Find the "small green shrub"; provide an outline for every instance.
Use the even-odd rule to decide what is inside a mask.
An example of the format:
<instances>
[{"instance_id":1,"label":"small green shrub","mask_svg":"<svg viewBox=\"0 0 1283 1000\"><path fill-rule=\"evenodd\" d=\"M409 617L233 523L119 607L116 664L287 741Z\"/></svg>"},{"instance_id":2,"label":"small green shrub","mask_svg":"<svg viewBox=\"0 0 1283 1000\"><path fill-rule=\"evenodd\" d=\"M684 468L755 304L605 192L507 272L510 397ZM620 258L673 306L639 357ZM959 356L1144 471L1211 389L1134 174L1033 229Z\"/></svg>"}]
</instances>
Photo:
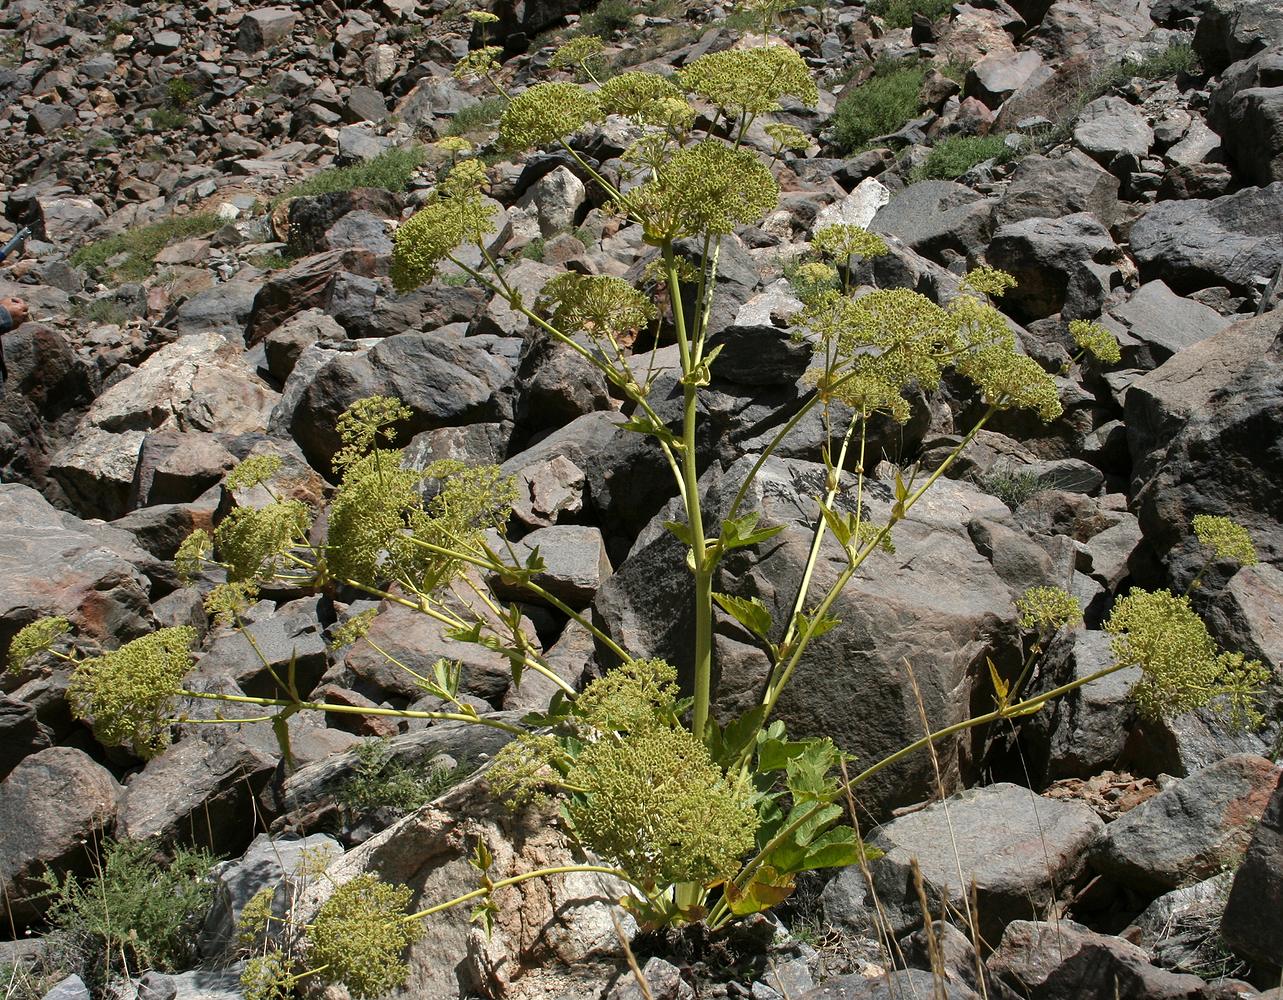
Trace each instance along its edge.
<instances>
[{"instance_id":1,"label":"small green shrub","mask_svg":"<svg viewBox=\"0 0 1283 1000\"><path fill-rule=\"evenodd\" d=\"M154 266L156 255L168 245L191 237L208 234L218 227L219 221L215 213L195 213L189 215L172 217L89 244L73 253L69 261L75 266L96 269L104 268L107 261L123 253L129 255L125 262L113 268L112 275L118 281L139 281L149 276Z\"/></svg>"},{"instance_id":2,"label":"small green shrub","mask_svg":"<svg viewBox=\"0 0 1283 1000\"><path fill-rule=\"evenodd\" d=\"M186 107L194 100L196 93L191 83L182 77L172 77L166 85L166 100L169 106L174 109L181 109Z\"/></svg>"},{"instance_id":3,"label":"small green shrub","mask_svg":"<svg viewBox=\"0 0 1283 1000\"><path fill-rule=\"evenodd\" d=\"M1136 61L1128 61L1123 64L1124 71L1129 75L1151 80L1167 79L1172 78L1183 72L1187 73L1195 70L1198 65L1198 58L1191 45L1184 42L1178 42L1170 45L1163 51Z\"/></svg>"},{"instance_id":4,"label":"small green shrub","mask_svg":"<svg viewBox=\"0 0 1283 1000\"><path fill-rule=\"evenodd\" d=\"M867 6L871 13L881 16L891 28L901 28L910 27L914 13L923 14L933 21L937 20L949 11L955 0L874 0Z\"/></svg>"},{"instance_id":5,"label":"small green shrub","mask_svg":"<svg viewBox=\"0 0 1283 1000\"><path fill-rule=\"evenodd\" d=\"M357 761L356 769L344 782L338 794L339 801L351 813L361 815L380 810L390 810L398 816L411 812L432 801L460 780L459 769L441 766L433 761L411 764L395 759L386 740L366 741L356 749Z\"/></svg>"},{"instance_id":6,"label":"small green shrub","mask_svg":"<svg viewBox=\"0 0 1283 1000\"><path fill-rule=\"evenodd\" d=\"M169 107L148 110L147 116L153 128L165 131L171 131L186 127L189 122L189 117L185 112Z\"/></svg>"},{"instance_id":7,"label":"small green shrub","mask_svg":"<svg viewBox=\"0 0 1283 1000\"><path fill-rule=\"evenodd\" d=\"M293 258L279 252L264 252L249 257L248 262L252 265L263 270L277 270L289 267L294 262Z\"/></svg>"},{"instance_id":8,"label":"small green shrub","mask_svg":"<svg viewBox=\"0 0 1283 1000\"><path fill-rule=\"evenodd\" d=\"M1017 470L999 466L977 477L977 483L983 491L1000 500L1013 510L1017 509L1044 488L1041 478L1033 472Z\"/></svg>"},{"instance_id":9,"label":"small green shrub","mask_svg":"<svg viewBox=\"0 0 1283 1000\"><path fill-rule=\"evenodd\" d=\"M1015 151L1006 145L1002 136L992 135L988 136L949 136L935 145L925 161L913 171L911 180L938 179L954 179L964 174L974 166L989 159L1005 162L1013 156Z\"/></svg>"},{"instance_id":10,"label":"small green shrub","mask_svg":"<svg viewBox=\"0 0 1283 1000\"><path fill-rule=\"evenodd\" d=\"M519 258L539 262L543 260L546 249L546 240L542 237L537 237L519 251Z\"/></svg>"},{"instance_id":11,"label":"small green shrub","mask_svg":"<svg viewBox=\"0 0 1283 1000\"><path fill-rule=\"evenodd\" d=\"M462 109L451 119L446 131L448 136L459 136L497 122L506 104L502 97L488 97Z\"/></svg>"},{"instance_id":12,"label":"small green shrub","mask_svg":"<svg viewBox=\"0 0 1283 1000\"><path fill-rule=\"evenodd\" d=\"M632 26L633 8L627 0L601 0L596 9L583 17L580 23L584 33L607 39L617 32L621 32Z\"/></svg>"},{"instance_id":13,"label":"small green shrub","mask_svg":"<svg viewBox=\"0 0 1283 1000\"><path fill-rule=\"evenodd\" d=\"M363 163L323 170L289 187L275 200L274 204L291 197L313 196L367 187L399 192L405 189L415 172L425 159L425 149L417 145L391 149Z\"/></svg>"},{"instance_id":14,"label":"small green shrub","mask_svg":"<svg viewBox=\"0 0 1283 1000\"><path fill-rule=\"evenodd\" d=\"M842 99L835 112L835 142L848 153L857 151L876 137L895 132L916 116L919 109L918 97L925 75L925 67L920 64L881 63L867 82Z\"/></svg>"},{"instance_id":15,"label":"small green shrub","mask_svg":"<svg viewBox=\"0 0 1283 1000\"><path fill-rule=\"evenodd\" d=\"M135 977L145 970L172 971L187 967L194 958L195 926L203 920L212 898L213 886L207 877L215 859L205 851L179 849L169 862L155 860L154 845L143 842L118 841L105 844L92 877L83 882L70 873L61 880L49 874L46 878L52 903L49 918L55 928L63 959L93 989L100 988L117 975Z\"/></svg>"}]
</instances>

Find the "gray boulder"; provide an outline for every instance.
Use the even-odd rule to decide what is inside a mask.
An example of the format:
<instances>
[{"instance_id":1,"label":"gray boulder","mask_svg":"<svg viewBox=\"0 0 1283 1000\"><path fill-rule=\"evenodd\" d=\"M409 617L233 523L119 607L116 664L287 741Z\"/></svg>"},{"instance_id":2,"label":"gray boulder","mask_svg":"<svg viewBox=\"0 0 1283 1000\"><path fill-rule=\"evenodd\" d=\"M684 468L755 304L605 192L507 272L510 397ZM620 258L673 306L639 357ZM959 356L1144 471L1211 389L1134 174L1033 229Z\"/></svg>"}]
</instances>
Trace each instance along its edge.
<instances>
[{"instance_id":1,"label":"gray boulder","mask_svg":"<svg viewBox=\"0 0 1283 1000\"><path fill-rule=\"evenodd\" d=\"M882 913L896 936L921 924L922 910L914 884L913 861L921 872L930 912L939 913L946 904L954 912L967 912L967 896L974 883L977 927L983 940L996 941L1009 921L1037 916L1068 890L1083 867L1085 853L1105 825L1085 803L1047 799L1015 784L997 784L970 790L881 826L870 842L887 853L870 865ZM846 869L838 878L865 878L857 868Z\"/></svg>"},{"instance_id":2,"label":"gray boulder","mask_svg":"<svg viewBox=\"0 0 1283 1000\"><path fill-rule=\"evenodd\" d=\"M1113 96L1103 96L1089 103L1079 114L1073 134L1075 144L1114 173L1124 175L1135 170L1153 142L1153 132L1142 112L1124 99Z\"/></svg>"},{"instance_id":3,"label":"gray boulder","mask_svg":"<svg viewBox=\"0 0 1283 1000\"><path fill-rule=\"evenodd\" d=\"M261 815L257 797L276 768L277 756L247 743L229 727L209 727L213 735L179 739L132 777L122 799L116 830L119 836L137 841L155 837L161 846L182 844L203 847L217 854L239 853L247 847Z\"/></svg>"},{"instance_id":4,"label":"gray boulder","mask_svg":"<svg viewBox=\"0 0 1283 1000\"><path fill-rule=\"evenodd\" d=\"M895 194L887 205L878 211L868 228L874 232L895 236L914 251L932 260L940 261L943 252L947 250L969 257L979 254L988 240L994 203L961 184L943 180L929 180L912 184Z\"/></svg>"},{"instance_id":5,"label":"gray boulder","mask_svg":"<svg viewBox=\"0 0 1283 1000\"><path fill-rule=\"evenodd\" d=\"M1266 48L1283 42L1283 9L1277 0L1209 0L1197 27L1192 44L1205 70L1212 74L1219 74L1230 64L1249 57Z\"/></svg>"},{"instance_id":6,"label":"gray boulder","mask_svg":"<svg viewBox=\"0 0 1283 1000\"><path fill-rule=\"evenodd\" d=\"M154 623L148 603L150 584L138 567L150 560L146 553L137 548L128 534L114 529L92 526L52 507L40 494L26 486L5 483L0 486L0 523L6 526L0 537L0 642L6 644L21 627L44 615L68 616L76 626L99 640L124 641L149 631Z\"/></svg>"},{"instance_id":7,"label":"gray boulder","mask_svg":"<svg viewBox=\"0 0 1283 1000\"><path fill-rule=\"evenodd\" d=\"M1266 759L1249 755L1236 755L1209 766L1171 786L1111 823L1091 850L1091 864L1097 870L1135 888L1168 890L1206 879L1244 853L1256 823L1261 818L1283 770Z\"/></svg>"},{"instance_id":8,"label":"gray boulder","mask_svg":"<svg viewBox=\"0 0 1283 1000\"><path fill-rule=\"evenodd\" d=\"M986 254L989 263L1013 274L1019 283L1003 299L1020 319L1034 320L1060 313L1064 319L1093 318L1098 315L1106 295L1117 279L1116 263L1121 255L1105 227L1091 214L1077 213L1056 219L1028 219L1002 226L995 232Z\"/></svg>"},{"instance_id":9,"label":"gray boulder","mask_svg":"<svg viewBox=\"0 0 1283 1000\"><path fill-rule=\"evenodd\" d=\"M8 775L25 757L51 746L51 731L38 719L34 706L16 698L0 694L0 780Z\"/></svg>"},{"instance_id":10,"label":"gray boulder","mask_svg":"<svg viewBox=\"0 0 1283 1000\"><path fill-rule=\"evenodd\" d=\"M1071 148L1065 155L1053 158L1033 154L1020 160L994 212L994 225L1002 226L1032 218L1055 218L1081 212L1091 213L1106 226L1112 226L1120 217L1119 180L1081 151Z\"/></svg>"},{"instance_id":11,"label":"gray boulder","mask_svg":"<svg viewBox=\"0 0 1283 1000\"><path fill-rule=\"evenodd\" d=\"M1253 835L1245 857L1234 878L1221 924L1221 935L1233 949L1266 966L1277 966L1283 953L1283 777L1281 777Z\"/></svg>"},{"instance_id":12,"label":"gray boulder","mask_svg":"<svg viewBox=\"0 0 1283 1000\"><path fill-rule=\"evenodd\" d=\"M413 412L404 430L411 434L451 424L463 424L511 416L511 402L507 394L513 378L518 342L498 343L495 338L479 336L466 338L446 331L403 334L382 340L368 351L337 353L318 371L300 395L289 429L315 467L328 473L330 460L340 444L336 428L338 417L357 400L373 395L398 396Z\"/></svg>"},{"instance_id":13,"label":"gray boulder","mask_svg":"<svg viewBox=\"0 0 1283 1000\"><path fill-rule=\"evenodd\" d=\"M287 38L297 20L297 13L286 7L266 7L246 11L241 20L237 40L238 47L244 52L253 53L276 46Z\"/></svg>"},{"instance_id":14,"label":"gray boulder","mask_svg":"<svg viewBox=\"0 0 1283 1000\"><path fill-rule=\"evenodd\" d=\"M597 527L583 525L562 525L538 529L513 544L514 554L506 557L520 566L536 549L546 568L533 576L531 582L572 608L581 609L589 605L611 571L601 532ZM491 583L499 596L528 600L538 604L543 601L516 585L508 585L496 577Z\"/></svg>"},{"instance_id":15,"label":"gray boulder","mask_svg":"<svg viewBox=\"0 0 1283 1000\"><path fill-rule=\"evenodd\" d=\"M1229 68L1214 93L1208 111L1208 121L1220 136L1226 151L1243 176L1253 183L1263 185L1283 180L1283 41L1276 47L1262 52Z\"/></svg>"},{"instance_id":16,"label":"gray boulder","mask_svg":"<svg viewBox=\"0 0 1283 1000\"><path fill-rule=\"evenodd\" d=\"M971 66L966 75L966 93L977 98L990 108L996 109L1030 80L1043 67L1043 58L1037 51L1027 49L1013 52L998 51L987 54Z\"/></svg>"},{"instance_id":17,"label":"gray boulder","mask_svg":"<svg viewBox=\"0 0 1283 1000\"><path fill-rule=\"evenodd\" d=\"M989 957L988 966L995 977L1019 995L1034 1000L1081 1000L1088 997L1127 997L1136 1000L1211 1000L1207 984L1196 976L1173 973L1151 965L1146 951L1119 937L1097 933L1063 917L1054 921L1016 921L1008 926L995 952Z\"/></svg>"},{"instance_id":18,"label":"gray boulder","mask_svg":"<svg viewBox=\"0 0 1283 1000\"><path fill-rule=\"evenodd\" d=\"M874 976L855 974L834 977L820 986L794 997L794 1000L899 1000L904 997L931 996L944 1000L974 1000L981 995L964 985L952 982L938 984L935 976L930 972L918 969L888 971Z\"/></svg>"},{"instance_id":19,"label":"gray boulder","mask_svg":"<svg viewBox=\"0 0 1283 1000\"><path fill-rule=\"evenodd\" d=\"M1159 201L1133 225L1130 235L1131 252L1137 263L1143 280L1162 279L1179 294L1213 286L1224 286L1236 292L1251 293L1275 274L1283 254L1283 180L1258 188L1250 188L1210 200Z\"/></svg>"},{"instance_id":20,"label":"gray boulder","mask_svg":"<svg viewBox=\"0 0 1283 1000\"><path fill-rule=\"evenodd\" d=\"M1087 778L1116 765L1123 752L1136 712L1129 693L1140 676L1139 668L1131 667L1092 681L1053 702L1027 721L1021 731L1035 780L1041 782L1070 777ZM1041 659L1029 692L1031 696L1094 674L1116 663L1107 633L1079 629L1055 639Z\"/></svg>"},{"instance_id":21,"label":"gray boulder","mask_svg":"<svg viewBox=\"0 0 1283 1000\"><path fill-rule=\"evenodd\" d=\"M267 834L260 834L238 860L224 863L215 871L215 894L201 934L200 945L202 954L212 958L220 955L234 941L236 925L245 907L258 892L264 889L273 889L273 913L279 918L284 918L291 902L292 892L288 882L305 864L312 876L316 874L316 862L322 858L331 860L342 855L344 849L333 838L324 834L315 834L301 838L287 837L274 838Z\"/></svg>"},{"instance_id":22,"label":"gray boulder","mask_svg":"<svg viewBox=\"0 0 1283 1000\"><path fill-rule=\"evenodd\" d=\"M1283 475L1283 461L1272 434L1261 431L1283 420L1283 319L1277 312L1244 320L1174 355L1168 362L1131 385L1124 404L1130 449L1134 458L1133 503L1145 535L1146 549L1164 563L1179 588L1191 579L1204 558L1189 527L1195 513L1214 513L1229 516L1247 528L1266 563L1283 558L1283 500L1273 486Z\"/></svg>"},{"instance_id":23,"label":"gray boulder","mask_svg":"<svg viewBox=\"0 0 1283 1000\"><path fill-rule=\"evenodd\" d=\"M50 870L59 876L69 872L83 876L91 870L91 848L114 832L120 789L112 775L82 751L69 747L50 747L25 758L0 785L0 896L5 902L5 912L21 927L38 919L52 904L41 876Z\"/></svg>"},{"instance_id":24,"label":"gray boulder","mask_svg":"<svg viewBox=\"0 0 1283 1000\"><path fill-rule=\"evenodd\" d=\"M195 334L216 333L234 341L242 340L252 311L255 298L261 286L254 281L230 281L217 284L192 296L180 305L177 311L175 325L180 337Z\"/></svg>"},{"instance_id":25,"label":"gray boulder","mask_svg":"<svg viewBox=\"0 0 1283 1000\"><path fill-rule=\"evenodd\" d=\"M1174 354L1213 335L1230 324L1230 320L1205 304L1177 295L1162 279L1144 283L1124 302L1107 310L1101 322L1118 335L1122 352L1124 367L1151 371Z\"/></svg>"}]
</instances>

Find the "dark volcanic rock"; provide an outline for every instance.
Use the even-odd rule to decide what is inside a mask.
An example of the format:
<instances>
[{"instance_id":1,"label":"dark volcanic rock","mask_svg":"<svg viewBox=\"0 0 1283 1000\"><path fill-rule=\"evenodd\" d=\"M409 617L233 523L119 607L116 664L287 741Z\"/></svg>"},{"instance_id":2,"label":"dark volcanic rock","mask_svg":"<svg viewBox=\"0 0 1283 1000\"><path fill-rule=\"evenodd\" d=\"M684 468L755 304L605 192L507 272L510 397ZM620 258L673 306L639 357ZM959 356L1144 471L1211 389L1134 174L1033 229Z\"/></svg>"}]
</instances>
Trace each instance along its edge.
<instances>
[{"instance_id":1,"label":"dark volcanic rock","mask_svg":"<svg viewBox=\"0 0 1283 1000\"><path fill-rule=\"evenodd\" d=\"M1235 876L1221 924L1221 935L1235 950L1266 966L1278 966L1283 955L1283 775L1254 833L1246 855Z\"/></svg>"},{"instance_id":2,"label":"dark volcanic rock","mask_svg":"<svg viewBox=\"0 0 1283 1000\"><path fill-rule=\"evenodd\" d=\"M1144 280L1161 279L1180 294L1217 285L1239 292L1249 292L1273 276L1283 255L1283 181L1258 188L1251 188L1210 200L1163 201L1148 210L1130 229L1131 250Z\"/></svg>"}]
</instances>

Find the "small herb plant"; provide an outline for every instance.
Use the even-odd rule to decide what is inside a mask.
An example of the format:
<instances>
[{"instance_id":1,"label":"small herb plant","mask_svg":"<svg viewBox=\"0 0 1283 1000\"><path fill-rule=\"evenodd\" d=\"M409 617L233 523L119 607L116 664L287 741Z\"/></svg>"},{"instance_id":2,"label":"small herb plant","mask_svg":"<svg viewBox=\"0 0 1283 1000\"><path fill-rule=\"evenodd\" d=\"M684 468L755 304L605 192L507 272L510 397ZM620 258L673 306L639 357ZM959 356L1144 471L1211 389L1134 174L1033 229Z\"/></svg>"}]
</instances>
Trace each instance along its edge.
<instances>
[{"instance_id":1,"label":"small herb plant","mask_svg":"<svg viewBox=\"0 0 1283 1000\"><path fill-rule=\"evenodd\" d=\"M518 558L505 533L517 487L497 468L442 461L421 470L405 469L395 441L410 411L393 397L363 399L341 416L334 491L322 539L313 536L316 511L275 491L280 458L253 456L228 475L228 491L262 485L272 502L234 509L211 535L198 530L180 547L176 568L187 579L213 566L226 577L209 595L207 609L237 626L263 583L317 589L349 587L427 616L456 639L506 656L516 682L533 670L558 687L549 708L518 723L479 714L459 695L459 663L401 664L369 638L370 611L343 624L335 644L364 639L442 704L434 711L362 708L311 701L298 691L292 669L273 671L280 697L231 696L183 688L193 630L169 628L92 658L52 648L74 664L71 702L104 743L126 745L145 756L162 750L185 699L214 699L259 707L292 763L286 720L300 710L454 720L497 728L513 737L489 771L490 784L510 802L556 798L570 834L601 861L501 876L485 843L474 848L480 887L407 914L410 891L363 876L339 887L308 928L306 949L285 959L271 952L256 967L255 996L269 996L305 975L345 983L354 996L374 996L405 978L402 952L433 913L466 903L488 925L498 888L569 871L609 872L628 888L622 902L646 928L702 921L714 930L785 900L803 872L849 865L874 856L843 818L845 797L898 760L976 727L1031 714L1069 690L1129 665L1140 666L1139 706L1155 714L1210 703L1234 722L1253 723L1262 666L1218 649L1183 595L1132 591L1107 622L1118 661L1094 675L1028 698L1022 691L1033 658L1014 682L992 670L994 709L924 736L847 777L847 757L826 737L793 737L772 714L816 638L838 625L830 609L857 571L893 548L897 529L996 412L1026 408L1047 422L1062 414L1055 379L1023 353L993 300L1015 284L1010 275L987 267L971 271L944 306L908 289L857 289L854 264L889 252L882 239L854 226L830 225L813 235L813 260L794 279L803 302L793 333L814 347L809 396L760 452L720 521L706 514L696 455L701 399L719 359L708 330L723 237L775 210L780 190L767 162L742 142L752 125L790 100L814 106L817 90L801 57L782 44L701 55L672 77L626 71L591 89L572 82L543 82L510 96L498 85L495 47L471 52L457 72L487 78L504 102L498 139L511 153L554 146L598 186L617 215L638 227L654 258L638 286L607 275L560 274L532 301L511 285L487 249L495 221L485 165L473 157L456 161L420 210L397 230L391 278L405 292L432 280L447 263L600 371L628 402L627 430L646 437L672 476L682 516L663 525L683 545L692 588L695 640L683 664L641 658L537 583L544 564L537 550ZM730 552L761 545L783 529L746 507L753 480L800 421L818 411L838 445L823 450L824 487L814 499L812 546L789 616L777 622L761 600L714 591L715 572ZM980 419L922 482L895 474L890 514L875 519L868 503L867 427L873 418L909 419L908 389L934 390L948 373L970 383L982 404ZM618 666L577 692L547 665L516 604L502 605L481 580L495 574L579 623ZM770 673L755 703L738 718L714 718L713 608L739 621L770 659ZM569 141L581 129L610 117L630 123L638 136L623 157L634 175L616 186ZM1078 603L1064 592L1045 587L1027 595L1020 607L1032 650L1080 619ZM680 360L681 415L666 421L651 402L655 376L646 350L661 328L675 340ZM57 641L65 623L37 623L19 635L11 655L17 662ZM814 585L821 549L842 562L831 585ZM1082 350L1109 358L1118 346L1083 327ZM1221 556L1243 557L1220 530L1205 534ZM707 130L697 130L694 98L715 109ZM854 502L852 513L834 503L840 489ZM692 683L677 687L678 665Z\"/></svg>"}]
</instances>

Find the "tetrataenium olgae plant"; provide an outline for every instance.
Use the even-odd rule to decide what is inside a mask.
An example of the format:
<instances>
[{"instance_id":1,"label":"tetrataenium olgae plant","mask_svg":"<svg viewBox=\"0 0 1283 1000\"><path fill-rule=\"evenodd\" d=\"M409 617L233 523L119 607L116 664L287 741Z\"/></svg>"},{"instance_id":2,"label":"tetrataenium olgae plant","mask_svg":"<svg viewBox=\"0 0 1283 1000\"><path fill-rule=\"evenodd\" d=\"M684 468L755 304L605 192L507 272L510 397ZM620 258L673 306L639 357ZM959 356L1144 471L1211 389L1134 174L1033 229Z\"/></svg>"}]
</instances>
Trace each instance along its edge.
<instances>
[{"instance_id":1,"label":"tetrataenium olgae plant","mask_svg":"<svg viewBox=\"0 0 1283 1000\"><path fill-rule=\"evenodd\" d=\"M882 239L848 224L821 228L796 283L804 299L793 332L815 350L807 395L753 462L720 524L707 524L697 469L698 402L719 360L708 334L722 237L774 210L779 190L768 159L744 143L754 124L789 100L813 106L817 91L800 57L775 44L701 56L672 77L633 71L592 86L545 81L509 98L499 123L500 142L514 152L555 145L604 191L606 203L655 250L649 279L638 286L609 275L560 274L532 301L510 283L487 245L495 223L482 162L460 160L396 235L392 277L401 290L418 287L447 263L488 289L544 336L575 352L600 371L628 401L627 429L647 437L671 472L683 515L665 526L682 543L693 582L694 640L685 663L642 659L537 583L544 563L536 550L519 559L505 534L515 487L497 468L438 462L421 471L404 468L394 431L410 414L400 401L382 396L359 401L338 420L337 484L321 534L314 511L273 487L281 460L261 455L246 460L227 478L228 491L261 486L268 502L236 507L211 534L196 531L177 553L178 570L189 576L214 567L226 577L208 596L207 609L237 626L263 583L285 580L294 588L352 588L431 617L455 640L482 645L508 658L516 682L533 669L559 689L548 710L515 723L478 714L460 695L458 663L400 663L367 635L373 612L350 619L333 638L339 645L362 638L444 704L436 711L372 709L310 701L298 690L292 666L278 672L261 657L276 686L275 697L227 696L183 687L191 630L170 629L91 658L54 649L74 663L73 704L103 739L148 755L163 748L187 698L256 706L275 729L289 767L288 717L306 710L469 722L503 729L513 737L490 771L490 782L511 802L556 797L568 831L601 862L499 876L485 843L475 845L481 887L406 915L407 892L362 881L334 897L308 931L308 947L286 959L272 952L255 966L255 996L275 996L304 974L345 981L356 996L377 993L405 974L399 958L421 918L466 902L487 922L502 887L570 870L610 873L629 887L622 902L647 926L704 920L714 929L786 899L801 871L850 865L870 855L842 814L847 795L885 767L970 727L1026 715L1093 676L1033 697L1021 693L1030 667L1012 680L993 670L994 710L922 737L847 778L845 756L826 738L791 739L773 712L815 638L838 624L831 613L839 594L866 562L894 548L895 530L997 411L1026 408L1049 422L1061 414L1056 381L1023 353L992 300L1014 285L1010 275L987 267L971 271L945 305L908 290L859 287L856 264L889 252ZM1102 673L1138 665L1142 707L1156 713L1214 703L1237 721L1251 721L1261 667L1217 650L1182 598L1136 592L1109 619L1118 661ZM744 507L757 474L799 423L817 409L827 425L823 494L815 498L813 544L788 618L777 622L758 599L713 592L714 571L729 552L764 542L780 530ZM919 482L896 473L891 511L879 520L865 502L869 421L909 419L908 389L935 390L948 372L972 383L982 415L949 455ZM577 692L548 667L516 604L502 605L483 581L495 575L581 624L620 665ZM756 637L772 664L756 704L738 718L714 719L712 624L717 605ZM1077 602L1065 592L1045 588L1028 593L1019 606L1032 651L1080 618ZM609 118L630 127L626 177L610 180L573 143L575 133ZM653 365L644 348L662 335L672 337L680 355L681 412L671 424L652 407ZM14 640L20 659L55 643L62 626L37 623ZM814 572L826 538L843 556L837 579L819 591ZM480 49L459 67L498 84L497 49ZM1199 532L1220 555L1242 559L1242 542L1217 526ZM1083 348L1109 364L1111 342L1093 327L1074 330ZM774 153L802 141L787 130L773 129ZM578 49L555 62L574 66ZM691 683L679 691L677 666Z\"/></svg>"}]
</instances>

